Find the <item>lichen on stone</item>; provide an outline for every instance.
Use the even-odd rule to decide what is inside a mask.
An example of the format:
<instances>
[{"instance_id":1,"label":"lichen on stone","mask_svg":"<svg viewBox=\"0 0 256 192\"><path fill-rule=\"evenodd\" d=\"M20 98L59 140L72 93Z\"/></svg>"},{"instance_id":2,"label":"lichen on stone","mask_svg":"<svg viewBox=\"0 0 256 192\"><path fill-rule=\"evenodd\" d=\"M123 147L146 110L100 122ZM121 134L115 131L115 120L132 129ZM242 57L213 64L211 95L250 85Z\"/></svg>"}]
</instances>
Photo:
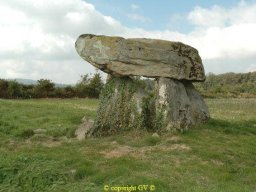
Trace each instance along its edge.
<instances>
[{"instance_id":1,"label":"lichen on stone","mask_svg":"<svg viewBox=\"0 0 256 192\"><path fill-rule=\"evenodd\" d=\"M141 115L143 112L142 107L142 103L143 99L146 94L143 89L143 85L136 80L132 79L128 77L114 77L107 83L100 96L100 106L98 110L97 115L93 129L88 134L98 136L111 135L116 134L123 131L127 131L133 129L139 128L141 123Z\"/></svg>"}]
</instances>

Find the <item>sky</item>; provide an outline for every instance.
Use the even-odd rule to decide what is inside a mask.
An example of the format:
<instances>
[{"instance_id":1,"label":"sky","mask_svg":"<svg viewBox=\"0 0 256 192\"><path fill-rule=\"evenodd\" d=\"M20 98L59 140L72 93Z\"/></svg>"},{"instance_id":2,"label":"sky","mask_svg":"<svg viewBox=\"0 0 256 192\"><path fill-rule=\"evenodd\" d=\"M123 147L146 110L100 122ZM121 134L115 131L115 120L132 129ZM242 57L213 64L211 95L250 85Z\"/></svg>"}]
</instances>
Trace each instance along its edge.
<instances>
[{"instance_id":1,"label":"sky","mask_svg":"<svg viewBox=\"0 0 256 192\"><path fill-rule=\"evenodd\" d=\"M54 82L72 84L77 82L82 74L95 73L95 68L79 57L75 50L74 44L79 35L89 33L93 34L122 36L126 38L151 38L182 42L198 49L203 61L205 71L217 74L229 72L237 72L242 73L256 71L256 0L197 0L193 1L175 0L91 0L0 0L0 78L21 78L38 80L42 78L54 80Z\"/></svg>"}]
</instances>

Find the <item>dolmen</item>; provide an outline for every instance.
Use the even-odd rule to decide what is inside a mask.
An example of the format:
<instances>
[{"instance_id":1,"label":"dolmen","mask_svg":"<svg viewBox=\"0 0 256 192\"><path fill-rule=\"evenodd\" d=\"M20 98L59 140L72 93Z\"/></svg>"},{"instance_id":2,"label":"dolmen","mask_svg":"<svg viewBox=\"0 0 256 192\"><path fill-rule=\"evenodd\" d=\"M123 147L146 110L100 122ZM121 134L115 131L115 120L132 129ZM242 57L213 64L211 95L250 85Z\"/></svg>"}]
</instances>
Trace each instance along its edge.
<instances>
[{"instance_id":1,"label":"dolmen","mask_svg":"<svg viewBox=\"0 0 256 192\"><path fill-rule=\"evenodd\" d=\"M107 82L101 93L99 107L93 128L88 132L88 136L100 136L111 135L130 130L139 129L143 129L156 132L175 131L183 131L200 123L206 122L210 117L208 109L203 99L192 84L192 82L205 81L205 74L203 64L198 52L195 48L180 42L175 42L155 39L137 38L127 39L120 37L115 37L87 34L83 34L77 40L75 44L76 51L83 59L99 69L109 74ZM140 80L140 77L146 77L150 79ZM152 80L149 78L154 78L154 84L152 87Z\"/></svg>"}]
</instances>

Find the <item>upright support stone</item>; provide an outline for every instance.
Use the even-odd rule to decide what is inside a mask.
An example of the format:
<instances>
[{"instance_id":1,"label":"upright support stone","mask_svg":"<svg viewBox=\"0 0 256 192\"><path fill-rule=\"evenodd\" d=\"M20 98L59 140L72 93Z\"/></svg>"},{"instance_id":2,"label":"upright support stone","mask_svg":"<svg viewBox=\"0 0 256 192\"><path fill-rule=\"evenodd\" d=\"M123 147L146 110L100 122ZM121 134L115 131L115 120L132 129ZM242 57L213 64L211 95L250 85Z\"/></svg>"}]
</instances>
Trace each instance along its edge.
<instances>
[{"instance_id":1,"label":"upright support stone","mask_svg":"<svg viewBox=\"0 0 256 192\"><path fill-rule=\"evenodd\" d=\"M156 117L161 124L161 128L164 130L180 130L182 131L187 129L193 125L207 121L209 118L209 114L208 109L202 98L196 90L191 82L185 81L182 82L177 80L165 78L159 78L156 82Z\"/></svg>"},{"instance_id":2,"label":"upright support stone","mask_svg":"<svg viewBox=\"0 0 256 192\"><path fill-rule=\"evenodd\" d=\"M106 85L100 96L100 103L95 122L94 126L87 135L99 136L110 135L116 134L120 132L125 131L132 129L139 129L141 124L143 120L143 100L147 95L144 89L142 84L135 80L128 77L112 77Z\"/></svg>"}]
</instances>

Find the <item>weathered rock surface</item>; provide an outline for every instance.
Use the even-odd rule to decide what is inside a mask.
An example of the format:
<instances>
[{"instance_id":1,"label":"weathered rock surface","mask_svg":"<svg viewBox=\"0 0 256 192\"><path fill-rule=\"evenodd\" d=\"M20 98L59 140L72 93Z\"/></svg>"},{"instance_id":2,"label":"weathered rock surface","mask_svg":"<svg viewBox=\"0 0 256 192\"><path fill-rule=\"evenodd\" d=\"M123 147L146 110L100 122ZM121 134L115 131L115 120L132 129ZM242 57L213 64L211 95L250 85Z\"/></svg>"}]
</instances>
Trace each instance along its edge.
<instances>
[{"instance_id":1,"label":"weathered rock surface","mask_svg":"<svg viewBox=\"0 0 256 192\"><path fill-rule=\"evenodd\" d=\"M177 130L181 131L185 130L194 125L205 122L209 119L209 112L202 98L194 88L191 82L186 81L184 82L167 78L160 78L156 80L156 84L154 89L147 88L144 82L125 77L113 77L107 84L100 97L100 103L94 126L86 136L100 136L111 135L126 131L133 129L142 129L157 132L161 132Z\"/></svg>"},{"instance_id":2,"label":"weathered rock surface","mask_svg":"<svg viewBox=\"0 0 256 192\"><path fill-rule=\"evenodd\" d=\"M85 138L89 132L92 127L93 127L94 123L94 121L90 119L87 119L85 116L82 120L82 123L75 132L75 135L78 140L82 140L85 139Z\"/></svg>"},{"instance_id":3,"label":"weathered rock surface","mask_svg":"<svg viewBox=\"0 0 256 192\"><path fill-rule=\"evenodd\" d=\"M101 70L115 76L134 76L157 77L166 77L180 80L201 81L205 81L205 74L201 59L196 49L180 42L174 42L162 40L150 39L126 39L119 37L98 36L89 34L86 34L79 37L76 42L76 49L78 53L82 58Z\"/></svg>"},{"instance_id":4,"label":"weathered rock surface","mask_svg":"<svg viewBox=\"0 0 256 192\"><path fill-rule=\"evenodd\" d=\"M138 129L142 127L143 117L145 117L143 109L143 98L147 96L147 95L142 85L141 85L135 80L128 77L114 77L109 81L102 92L100 96L100 102L99 107L93 128L89 132L86 136L100 136L111 135L130 130L131 129Z\"/></svg>"},{"instance_id":5,"label":"weathered rock surface","mask_svg":"<svg viewBox=\"0 0 256 192\"><path fill-rule=\"evenodd\" d=\"M203 99L194 87L192 83L187 81L183 82L171 79L165 78L159 78L156 83L156 111L157 117L161 123L160 127L164 129L169 130L177 129L182 131L187 129L192 126L201 123L206 122L210 117L208 109Z\"/></svg>"}]
</instances>

